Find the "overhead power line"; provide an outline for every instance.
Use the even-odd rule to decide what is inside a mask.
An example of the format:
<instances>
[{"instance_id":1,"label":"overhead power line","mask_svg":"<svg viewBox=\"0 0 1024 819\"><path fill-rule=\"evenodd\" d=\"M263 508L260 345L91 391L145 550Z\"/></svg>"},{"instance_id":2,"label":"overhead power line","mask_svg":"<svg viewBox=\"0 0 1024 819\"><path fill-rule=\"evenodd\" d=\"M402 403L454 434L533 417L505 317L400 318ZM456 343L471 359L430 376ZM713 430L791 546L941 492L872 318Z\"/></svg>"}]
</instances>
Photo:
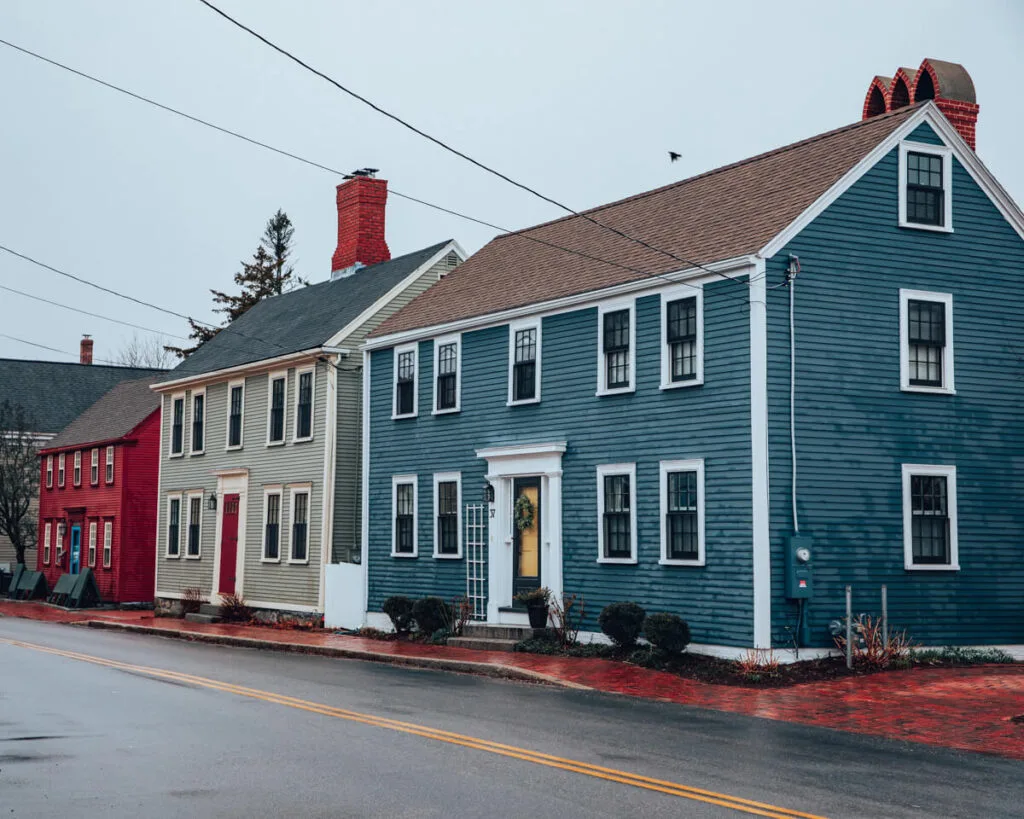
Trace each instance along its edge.
<instances>
[{"instance_id":1,"label":"overhead power line","mask_svg":"<svg viewBox=\"0 0 1024 819\"><path fill-rule=\"evenodd\" d=\"M71 352L41 344L23 339L0 332L0 337L8 339L20 343L64 355L74 358L78 358L80 354ZM92 360L102 363L111 364L116 364L118 363L104 359L98 358Z\"/></svg>"}]
</instances>

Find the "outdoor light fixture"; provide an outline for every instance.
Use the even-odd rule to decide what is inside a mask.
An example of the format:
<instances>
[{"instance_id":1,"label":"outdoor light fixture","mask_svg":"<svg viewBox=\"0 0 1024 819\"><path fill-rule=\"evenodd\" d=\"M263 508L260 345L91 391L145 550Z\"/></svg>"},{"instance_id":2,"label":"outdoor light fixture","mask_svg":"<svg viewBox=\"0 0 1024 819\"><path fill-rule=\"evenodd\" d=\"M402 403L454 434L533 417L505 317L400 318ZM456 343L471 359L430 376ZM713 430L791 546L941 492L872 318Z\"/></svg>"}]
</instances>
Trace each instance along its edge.
<instances>
[{"instance_id":1,"label":"outdoor light fixture","mask_svg":"<svg viewBox=\"0 0 1024 819\"><path fill-rule=\"evenodd\" d=\"M217 507L217 498L215 492L211 492L207 502L207 507L209 511L216 511Z\"/></svg>"},{"instance_id":2,"label":"outdoor light fixture","mask_svg":"<svg viewBox=\"0 0 1024 819\"><path fill-rule=\"evenodd\" d=\"M489 504L495 502L495 491L493 485L489 482L485 480L483 495L484 502Z\"/></svg>"}]
</instances>

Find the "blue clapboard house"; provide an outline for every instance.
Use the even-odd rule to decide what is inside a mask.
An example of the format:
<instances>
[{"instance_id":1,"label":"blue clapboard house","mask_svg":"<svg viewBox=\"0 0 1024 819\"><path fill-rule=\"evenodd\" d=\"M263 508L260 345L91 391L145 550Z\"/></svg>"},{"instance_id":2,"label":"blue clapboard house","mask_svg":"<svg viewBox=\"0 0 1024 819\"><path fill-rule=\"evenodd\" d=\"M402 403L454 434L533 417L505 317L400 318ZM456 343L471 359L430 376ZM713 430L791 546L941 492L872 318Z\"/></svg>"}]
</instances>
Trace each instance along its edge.
<instances>
[{"instance_id":1,"label":"blue clapboard house","mask_svg":"<svg viewBox=\"0 0 1024 819\"><path fill-rule=\"evenodd\" d=\"M926 59L919 70L873 80L860 122L695 177L519 233L500 236L378 328L364 347L363 538L367 623L387 626L381 605L389 595L469 597L480 620L495 626L527 623L514 595L541 586L586 600L586 631L597 632L597 615L607 603L630 600L652 611L676 612L690 623L696 648L731 657L749 647L831 646L829 623L845 614L845 586L853 586L854 611L878 613L881 587L887 586L889 621L923 645L1024 643L1024 215L973 151L977 108L972 81L961 65Z\"/></svg>"}]
</instances>

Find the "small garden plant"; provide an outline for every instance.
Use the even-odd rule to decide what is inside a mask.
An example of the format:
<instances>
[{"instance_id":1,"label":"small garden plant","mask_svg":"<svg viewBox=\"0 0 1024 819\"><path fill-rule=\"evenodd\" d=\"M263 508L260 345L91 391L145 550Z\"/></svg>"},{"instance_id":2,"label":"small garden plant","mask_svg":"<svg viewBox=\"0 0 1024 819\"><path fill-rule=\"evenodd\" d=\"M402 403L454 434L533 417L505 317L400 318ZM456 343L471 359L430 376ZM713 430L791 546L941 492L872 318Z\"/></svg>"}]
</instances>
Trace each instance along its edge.
<instances>
[{"instance_id":1,"label":"small garden plant","mask_svg":"<svg viewBox=\"0 0 1024 819\"><path fill-rule=\"evenodd\" d=\"M397 634L404 634L410 632L414 623L413 612L413 600L404 596L397 595L386 598L382 605L382 610L391 620Z\"/></svg>"},{"instance_id":2,"label":"small garden plant","mask_svg":"<svg viewBox=\"0 0 1024 819\"><path fill-rule=\"evenodd\" d=\"M200 587L185 587L182 591L182 597L181 601L182 609L182 616L191 613L198 613L204 600Z\"/></svg>"},{"instance_id":3,"label":"small garden plant","mask_svg":"<svg viewBox=\"0 0 1024 819\"><path fill-rule=\"evenodd\" d=\"M420 632L433 638L436 633L443 630L447 630L451 621L451 612L447 602L439 597L430 596L414 601L412 608L412 616L416 623Z\"/></svg>"},{"instance_id":4,"label":"small garden plant","mask_svg":"<svg viewBox=\"0 0 1024 819\"><path fill-rule=\"evenodd\" d=\"M648 615L643 622L643 633L648 642L655 648L669 655L681 655L689 644L691 637L689 626L682 618L675 614L662 612Z\"/></svg>"},{"instance_id":5,"label":"small garden plant","mask_svg":"<svg viewBox=\"0 0 1024 819\"><path fill-rule=\"evenodd\" d=\"M637 604L632 602L611 603L603 609L599 616L598 621L601 630L621 648L630 648L634 646L641 632L646 614L645 610Z\"/></svg>"},{"instance_id":6,"label":"small garden plant","mask_svg":"<svg viewBox=\"0 0 1024 819\"><path fill-rule=\"evenodd\" d=\"M253 618L253 611L247 604L242 595L233 593L224 596L219 610L221 621L229 623L249 623Z\"/></svg>"}]
</instances>

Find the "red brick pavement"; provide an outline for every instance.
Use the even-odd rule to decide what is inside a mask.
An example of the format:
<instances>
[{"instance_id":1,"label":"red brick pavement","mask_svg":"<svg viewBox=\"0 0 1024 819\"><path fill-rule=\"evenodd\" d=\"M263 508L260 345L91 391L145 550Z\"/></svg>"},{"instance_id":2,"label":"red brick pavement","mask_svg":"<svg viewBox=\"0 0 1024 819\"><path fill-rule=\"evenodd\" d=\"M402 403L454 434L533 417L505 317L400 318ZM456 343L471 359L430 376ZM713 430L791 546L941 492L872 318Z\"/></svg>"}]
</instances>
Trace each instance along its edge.
<instances>
[{"instance_id":1,"label":"red brick pavement","mask_svg":"<svg viewBox=\"0 0 1024 819\"><path fill-rule=\"evenodd\" d=\"M193 624L174 619L154 618L152 612L96 611L69 612L41 604L0 601L0 615L66 623L93 621L165 630L182 637L242 638L286 645L293 650L335 649L395 660L457 661L532 672L574 686L765 718L964 750L996 754L1024 760L1024 724L1012 722L1011 717L1024 714L1024 665L918 669L769 689L747 688L707 684L608 660L481 651L335 635L329 632L307 632L255 626Z\"/></svg>"}]
</instances>

